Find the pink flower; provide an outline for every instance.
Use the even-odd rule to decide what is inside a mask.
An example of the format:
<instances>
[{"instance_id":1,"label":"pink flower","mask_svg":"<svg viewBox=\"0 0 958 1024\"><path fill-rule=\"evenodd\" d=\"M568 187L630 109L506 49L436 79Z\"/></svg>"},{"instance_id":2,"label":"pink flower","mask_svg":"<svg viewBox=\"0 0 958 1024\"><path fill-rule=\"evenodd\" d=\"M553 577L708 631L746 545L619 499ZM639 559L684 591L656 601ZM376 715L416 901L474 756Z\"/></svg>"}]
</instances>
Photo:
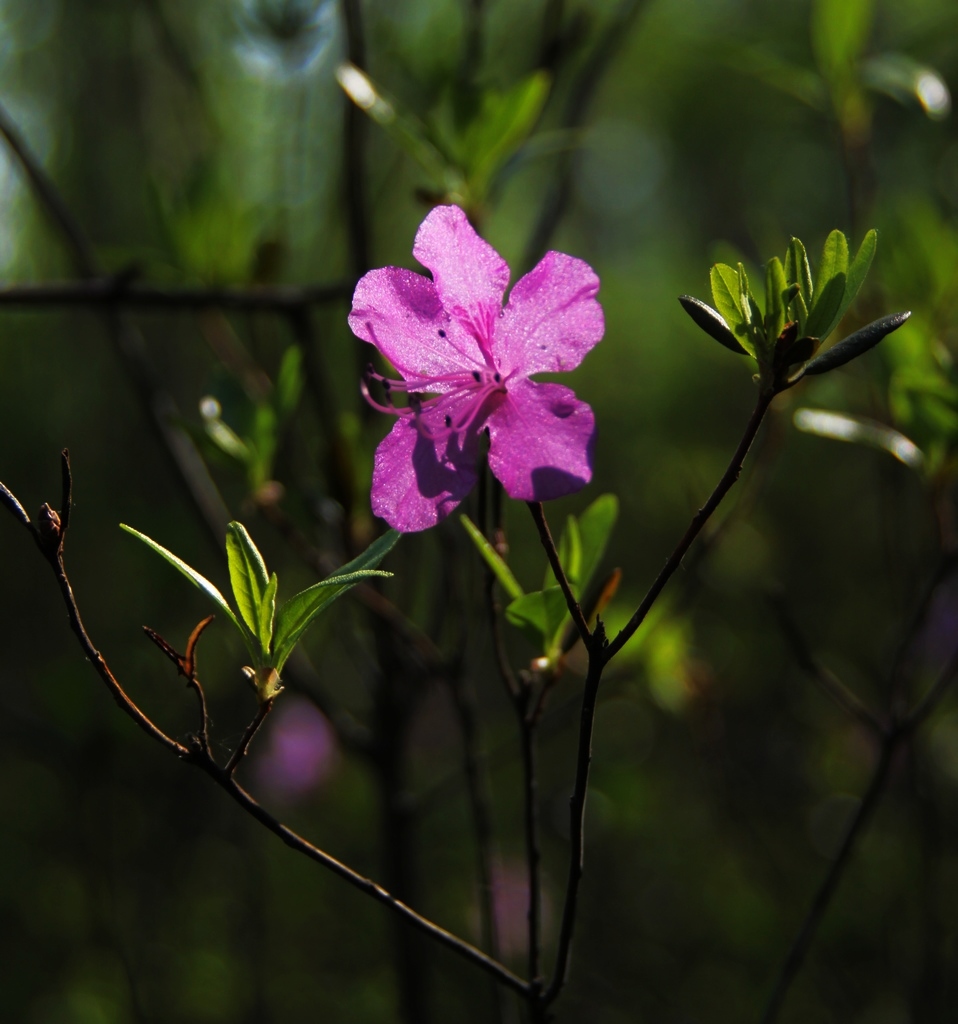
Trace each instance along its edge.
<instances>
[{"instance_id":1,"label":"pink flower","mask_svg":"<svg viewBox=\"0 0 958 1024\"><path fill-rule=\"evenodd\" d=\"M583 260L551 251L512 288L507 306L502 305L510 274L507 263L473 230L461 208L449 206L434 208L419 227L412 254L433 274L431 279L402 268L388 267L368 272L357 284L348 323L358 337L373 344L399 372L402 380L388 380L371 371L368 378L379 382L387 393L406 392L409 404L401 407L369 401L398 420L376 451L371 497L373 511L399 531L425 530L443 519L464 499L476 481L481 434L489 431L488 465L511 498L529 501L549 500L574 492L590 482L595 425L592 409L565 386L530 381L530 374L573 370L604 334L603 312L596 298L599 278Z\"/></svg>"}]
</instances>

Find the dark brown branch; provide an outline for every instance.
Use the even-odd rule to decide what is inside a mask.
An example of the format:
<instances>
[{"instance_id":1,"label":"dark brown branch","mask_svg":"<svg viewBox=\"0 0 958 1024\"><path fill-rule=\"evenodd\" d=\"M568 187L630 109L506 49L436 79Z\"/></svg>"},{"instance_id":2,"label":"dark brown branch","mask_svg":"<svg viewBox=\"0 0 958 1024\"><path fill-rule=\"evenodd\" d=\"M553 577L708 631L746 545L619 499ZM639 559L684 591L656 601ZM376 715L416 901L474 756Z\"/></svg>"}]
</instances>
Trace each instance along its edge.
<instances>
[{"instance_id":1,"label":"dark brown branch","mask_svg":"<svg viewBox=\"0 0 958 1024\"><path fill-rule=\"evenodd\" d=\"M814 679L824 693L848 714L859 722L875 735L882 735L884 728L877 718L853 692L846 687L836 675L820 663L815 657L784 602L779 596L774 596L771 601L785 635L801 668Z\"/></svg>"},{"instance_id":2,"label":"dark brown branch","mask_svg":"<svg viewBox=\"0 0 958 1024\"><path fill-rule=\"evenodd\" d=\"M491 957L420 915L375 883L310 843L278 821L263 808L234 780L226 776L222 769L200 764L242 808L292 849L328 869L377 902L383 904L412 926L493 977L500 983L525 996L528 990L525 982Z\"/></svg>"},{"instance_id":3,"label":"dark brown branch","mask_svg":"<svg viewBox=\"0 0 958 1024\"><path fill-rule=\"evenodd\" d=\"M584 868L585 816L592 751L592 740L597 696L604 667L607 662L604 629L599 619L591 639L588 670L583 692L578 743L576 777L570 801L570 854L564 906L557 947L556 960L552 979L542 998L545 1005L551 1004L558 996L567 980L573 936L577 914L579 888Z\"/></svg>"},{"instance_id":4,"label":"dark brown branch","mask_svg":"<svg viewBox=\"0 0 958 1024\"><path fill-rule=\"evenodd\" d=\"M589 650L592 636L579 603L572 591L570 584L559 559L558 554L541 502L529 502L528 504L539 533L541 542L545 550L551 567L565 598L570 614L584 644Z\"/></svg>"},{"instance_id":5,"label":"dark brown branch","mask_svg":"<svg viewBox=\"0 0 958 1024\"><path fill-rule=\"evenodd\" d=\"M325 867L374 900L386 906L410 925L459 955L503 984L524 996L529 992L527 984L499 962L416 912L373 881L366 878L292 831L267 812L235 780L228 769L220 768L198 744L191 750L168 736L151 721L127 695L86 633L60 551L43 540L12 493L0 482L0 500L30 533L55 574L73 631L83 651L121 709L149 736L180 758L202 769L246 811L292 849Z\"/></svg>"},{"instance_id":6,"label":"dark brown branch","mask_svg":"<svg viewBox=\"0 0 958 1024\"><path fill-rule=\"evenodd\" d=\"M345 200L350 244L351 269L357 279L369 269L369 231L366 204L366 175L365 152L366 115L349 97L344 96L344 124L343 167ZM342 7L346 37L347 59L357 68L366 71L366 57L360 0L344 0Z\"/></svg>"},{"instance_id":7,"label":"dark brown branch","mask_svg":"<svg viewBox=\"0 0 958 1024\"><path fill-rule=\"evenodd\" d=\"M815 895L805 918L791 946L777 978L773 991L761 1019L761 1024L774 1024L789 988L804 962L808 949L841 879L857 840L882 794L894 751L902 734L896 731L887 735L881 747L877 763L865 794L849 826L839 851Z\"/></svg>"},{"instance_id":8,"label":"dark brown branch","mask_svg":"<svg viewBox=\"0 0 958 1024\"><path fill-rule=\"evenodd\" d=\"M223 770L228 777L232 777L241 761L245 757L251 743L273 706L274 700L269 699L260 703L256 714L247 727L240 741Z\"/></svg>"},{"instance_id":9,"label":"dark brown branch","mask_svg":"<svg viewBox=\"0 0 958 1024\"><path fill-rule=\"evenodd\" d=\"M32 153L5 108L0 104L0 132L18 159L45 211L59 231L67 241L78 273L84 277L92 277L96 272L96 260L93 247L51 180Z\"/></svg>"},{"instance_id":10,"label":"dark brown branch","mask_svg":"<svg viewBox=\"0 0 958 1024\"><path fill-rule=\"evenodd\" d=\"M180 416L173 398L161 385L147 355L143 337L133 324L113 306L105 308L105 320L115 351L143 409L147 412L158 441L173 470L207 529L208 535L219 551L229 515L216 486L191 439L175 425ZM5 110L0 106L0 132L19 160L44 210L63 237L79 274L86 278L95 278L99 272L92 244L73 217L56 188L22 138Z\"/></svg>"},{"instance_id":11,"label":"dark brown branch","mask_svg":"<svg viewBox=\"0 0 958 1024\"><path fill-rule=\"evenodd\" d=\"M931 714L958 673L958 651L957 649L930 689L906 717L884 729L877 764L865 794L851 823L838 853L815 895L804 920L786 956L761 1020L761 1024L774 1024L790 987L801 968L815 934L846 868L855 845L866 823L883 793L891 763L897 750Z\"/></svg>"},{"instance_id":12,"label":"dark brown branch","mask_svg":"<svg viewBox=\"0 0 958 1024\"><path fill-rule=\"evenodd\" d=\"M723 475L705 504L696 512L685 533L668 559L630 620L610 643L605 652L606 661L611 660L631 638L642 623L657 598L680 565L684 556L710 517L739 477L745 459L774 396L771 392L762 392L759 397L739 444Z\"/></svg>"},{"instance_id":13,"label":"dark brown branch","mask_svg":"<svg viewBox=\"0 0 958 1024\"><path fill-rule=\"evenodd\" d=\"M528 902L527 911L528 933L528 969L531 1000L538 1000L542 988L541 969L541 870L540 866L538 788L536 745L536 720L529 715L523 715L520 725L524 788L524 821L528 882ZM526 702L531 703L532 693L531 688L525 687Z\"/></svg>"},{"instance_id":14,"label":"dark brown branch","mask_svg":"<svg viewBox=\"0 0 958 1024\"><path fill-rule=\"evenodd\" d=\"M322 305L348 299L353 289L352 282L338 282L326 285L302 286L164 286L133 282L121 275L116 277L89 276L86 280L42 283L0 285L0 305L46 308L68 306L119 307L159 312L183 309L194 310L225 308L283 313L296 312L313 305Z\"/></svg>"},{"instance_id":15,"label":"dark brown branch","mask_svg":"<svg viewBox=\"0 0 958 1024\"><path fill-rule=\"evenodd\" d=\"M0 500L31 534L41 553L50 566L56 578L67 611L71 629L88 659L107 687L116 704L151 738L179 757L186 758L190 756L189 750L164 732L147 717L127 694L111 672L105 660L92 642L86 631L68 578L63 563L63 544L62 521L60 534L55 538L48 538L35 528L18 501L4 485L0 483Z\"/></svg>"},{"instance_id":16,"label":"dark brown branch","mask_svg":"<svg viewBox=\"0 0 958 1024\"><path fill-rule=\"evenodd\" d=\"M903 721L901 727L903 731L912 732L920 726L933 712L952 684L958 672L958 651L956 651L934 683Z\"/></svg>"},{"instance_id":17,"label":"dark brown branch","mask_svg":"<svg viewBox=\"0 0 958 1024\"><path fill-rule=\"evenodd\" d=\"M631 26L641 7L639 0L621 0L584 65L572 89L561 120L561 127L568 131L582 126L591 101L604 74L612 65L616 52L628 38ZM572 194L574 158L573 154L566 154L558 163L558 170L555 182L548 191L538 219L525 249L522 266L529 268L535 264L548 246L550 240L567 207ZM547 9L546 19L558 17L553 9L561 6L552 2ZM550 48L552 57L555 51L554 43Z\"/></svg>"}]
</instances>

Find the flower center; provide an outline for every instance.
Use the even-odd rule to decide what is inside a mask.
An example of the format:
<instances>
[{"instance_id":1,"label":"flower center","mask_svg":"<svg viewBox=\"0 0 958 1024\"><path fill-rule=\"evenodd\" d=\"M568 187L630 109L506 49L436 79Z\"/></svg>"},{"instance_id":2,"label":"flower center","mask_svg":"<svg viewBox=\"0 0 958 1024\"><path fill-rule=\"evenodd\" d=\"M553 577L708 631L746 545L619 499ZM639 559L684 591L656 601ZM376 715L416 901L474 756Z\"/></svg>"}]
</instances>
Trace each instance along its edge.
<instances>
[{"instance_id":1,"label":"flower center","mask_svg":"<svg viewBox=\"0 0 958 1024\"><path fill-rule=\"evenodd\" d=\"M411 418L422 435L436 441L469 429L479 419L488 398L493 395L507 393L506 380L498 370L486 368L434 376L412 377L405 380L389 379L378 373L370 364L367 368L362 385L362 392L367 401L377 410L402 418ZM390 404L380 403L373 398L369 390L370 381L381 385ZM408 404L403 406L392 405L393 395L404 392L408 398Z\"/></svg>"}]
</instances>

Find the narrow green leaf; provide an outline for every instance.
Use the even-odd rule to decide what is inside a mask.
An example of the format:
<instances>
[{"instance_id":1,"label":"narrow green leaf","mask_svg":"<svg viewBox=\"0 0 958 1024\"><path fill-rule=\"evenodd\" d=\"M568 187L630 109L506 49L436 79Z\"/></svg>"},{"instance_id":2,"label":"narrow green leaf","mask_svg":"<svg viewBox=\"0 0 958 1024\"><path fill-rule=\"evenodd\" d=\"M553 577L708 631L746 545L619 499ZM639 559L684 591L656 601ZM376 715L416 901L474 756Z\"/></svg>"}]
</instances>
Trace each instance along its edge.
<instances>
[{"instance_id":1,"label":"narrow green leaf","mask_svg":"<svg viewBox=\"0 0 958 1024\"><path fill-rule=\"evenodd\" d=\"M302 352L298 345L291 345L286 350L281 360L276 379L274 398L275 407L281 419L285 420L294 412L299 400L303 385Z\"/></svg>"},{"instance_id":2,"label":"narrow green leaf","mask_svg":"<svg viewBox=\"0 0 958 1024\"><path fill-rule=\"evenodd\" d=\"M679 301L683 308L693 321L708 335L730 350L738 354L748 354L735 337L724 318L713 308L700 300L688 295L679 296Z\"/></svg>"},{"instance_id":3,"label":"narrow green leaf","mask_svg":"<svg viewBox=\"0 0 958 1024\"><path fill-rule=\"evenodd\" d=\"M777 257L773 257L766 266L765 310L765 327L766 337L770 339L777 339L781 333L785 323L785 297L788 287L783 266L781 262Z\"/></svg>"},{"instance_id":4,"label":"narrow green leaf","mask_svg":"<svg viewBox=\"0 0 958 1024\"><path fill-rule=\"evenodd\" d=\"M870 323L837 343L825 352L810 362L805 369L805 375L815 375L828 372L858 357L879 343L885 337L899 328L911 315L910 310L900 313L892 314Z\"/></svg>"},{"instance_id":5,"label":"narrow green leaf","mask_svg":"<svg viewBox=\"0 0 958 1024\"><path fill-rule=\"evenodd\" d=\"M491 544L466 514L461 514L460 520L480 554L486 562L507 594L513 599L521 598L524 592L508 566Z\"/></svg>"},{"instance_id":6,"label":"narrow green leaf","mask_svg":"<svg viewBox=\"0 0 958 1024\"><path fill-rule=\"evenodd\" d=\"M207 595L226 615L242 634L252 652L252 636L245 626L239 621L222 594L212 583L167 549L144 534L125 524L120 524L121 529L139 539L177 569L197 587Z\"/></svg>"},{"instance_id":7,"label":"narrow green leaf","mask_svg":"<svg viewBox=\"0 0 958 1024\"><path fill-rule=\"evenodd\" d=\"M395 101L386 97L365 73L351 63L343 63L336 69L336 79L352 101L389 134L397 144L411 156L430 177L436 186L444 189L451 186L453 178L460 180L459 175L431 140L425 126Z\"/></svg>"},{"instance_id":8,"label":"narrow green leaf","mask_svg":"<svg viewBox=\"0 0 958 1024\"><path fill-rule=\"evenodd\" d=\"M317 583L291 598L281 607L276 615L274 649L272 659L277 670L281 671L284 664L295 645L321 612L340 595L362 580L371 577L392 577L392 573L376 570L361 570L345 574L338 574Z\"/></svg>"},{"instance_id":9,"label":"narrow green leaf","mask_svg":"<svg viewBox=\"0 0 958 1024\"><path fill-rule=\"evenodd\" d=\"M877 233L875 229L871 229L866 234L854 258L850 263L847 272L845 287L842 303L843 307L842 313L849 308L856 297L870 269L875 253L877 245Z\"/></svg>"},{"instance_id":10,"label":"narrow green leaf","mask_svg":"<svg viewBox=\"0 0 958 1024\"><path fill-rule=\"evenodd\" d=\"M847 239L843 233L836 229L831 232L825 242L811 309L804 334L824 341L837 324L842 312L842 302L845 291L849 259Z\"/></svg>"},{"instance_id":11,"label":"narrow green leaf","mask_svg":"<svg viewBox=\"0 0 958 1024\"><path fill-rule=\"evenodd\" d=\"M478 114L463 139L467 179L471 193L477 196L484 195L498 170L528 136L535 124L549 94L552 76L540 69L521 80L505 93L488 89L483 96Z\"/></svg>"},{"instance_id":12,"label":"narrow green leaf","mask_svg":"<svg viewBox=\"0 0 958 1024\"><path fill-rule=\"evenodd\" d=\"M774 339L769 339L764 329L764 319L761 311L751 292L744 264L738 263L738 278L741 304L745 314L746 326L756 358L766 358Z\"/></svg>"},{"instance_id":13,"label":"narrow green leaf","mask_svg":"<svg viewBox=\"0 0 958 1024\"><path fill-rule=\"evenodd\" d=\"M259 621L261 607L269 581L266 567L261 555L242 524L234 521L229 524L227 529L226 548L229 571L233 594L242 618L254 636L260 636Z\"/></svg>"},{"instance_id":14,"label":"narrow green leaf","mask_svg":"<svg viewBox=\"0 0 958 1024\"><path fill-rule=\"evenodd\" d=\"M274 626L276 607L276 597L278 585L278 579L275 572L271 574L259 608L257 634L263 651L267 656L270 650Z\"/></svg>"},{"instance_id":15,"label":"narrow green leaf","mask_svg":"<svg viewBox=\"0 0 958 1024\"><path fill-rule=\"evenodd\" d=\"M908 438L899 432L877 421L821 410L802 408L795 411L793 419L796 427L804 432L832 439L863 445L887 452L911 469L920 471L924 464L924 456L920 449Z\"/></svg>"},{"instance_id":16,"label":"narrow green leaf","mask_svg":"<svg viewBox=\"0 0 958 1024\"><path fill-rule=\"evenodd\" d=\"M788 319L798 323L798 334L801 336L808 336L804 328L807 323L808 314L806 304L801 292L799 290L791 300L788 307Z\"/></svg>"},{"instance_id":17,"label":"narrow green leaf","mask_svg":"<svg viewBox=\"0 0 958 1024\"><path fill-rule=\"evenodd\" d=\"M808 310L812 304L813 290L813 284L810 267L805 248L800 239L792 236L786 256L785 269L786 280L789 285L796 284L800 290L800 302L797 296L793 301L794 305L789 318L799 322L799 335L806 334L805 324Z\"/></svg>"},{"instance_id":18,"label":"narrow green leaf","mask_svg":"<svg viewBox=\"0 0 958 1024\"><path fill-rule=\"evenodd\" d=\"M735 337L750 355L755 355L754 346L748 334L747 317L741 304L739 276L736 270L726 264L715 264L710 270L710 280L713 299L716 308Z\"/></svg>"},{"instance_id":19,"label":"narrow green leaf","mask_svg":"<svg viewBox=\"0 0 958 1024\"><path fill-rule=\"evenodd\" d=\"M401 535L396 530L390 530L371 544L364 552L338 570L336 574L301 592L282 605L276 614L273 642L272 661L277 670L281 670L297 642L319 614L335 599L356 583L370 576L392 576L387 572L373 571L399 540Z\"/></svg>"},{"instance_id":20,"label":"narrow green leaf","mask_svg":"<svg viewBox=\"0 0 958 1024\"><path fill-rule=\"evenodd\" d=\"M557 585L541 591L525 594L513 600L505 609L506 619L513 625L521 629L526 636L534 642L542 644L544 652L557 632L561 628L568 613L564 595Z\"/></svg>"},{"instance_id":21,"label":"narrow green leaf","mask_svg":"<svg viewBox=\"0 0 958 1024\"><path fill-rule=\"evenodd\" d=\"M581 572L579 581L580 595L585 592L603 557L609 538L617 520L619 511L619 501L615 494L604 494L596 498L578 518L578 523L581 541Z\"/></svg>"},{"instance_id":22,"label":"narrow green leaf","mask_svg":"<svg viewBox=\"0 0 958 1024\"><path fill-rule=\"evenodd\" d=\"M217 417L209 417L204 420L204 428L211 441L224 453L244 465L250 461L252 454L247 444L221 419Z\"/></svg>"},{"instance_id":23,"label":"narrow green leaf","mask_svg":"<svg viewBox=\"0 0 958 1024\"><path fill-rule=\"evenodd\" d=\"M855 72L855 66L866 44L873 19L874 9L874 0L816 0L812 7L811 34L812 47L816 62L822 74L832 82L843 80Z\"/></svg>"}]
</instances>

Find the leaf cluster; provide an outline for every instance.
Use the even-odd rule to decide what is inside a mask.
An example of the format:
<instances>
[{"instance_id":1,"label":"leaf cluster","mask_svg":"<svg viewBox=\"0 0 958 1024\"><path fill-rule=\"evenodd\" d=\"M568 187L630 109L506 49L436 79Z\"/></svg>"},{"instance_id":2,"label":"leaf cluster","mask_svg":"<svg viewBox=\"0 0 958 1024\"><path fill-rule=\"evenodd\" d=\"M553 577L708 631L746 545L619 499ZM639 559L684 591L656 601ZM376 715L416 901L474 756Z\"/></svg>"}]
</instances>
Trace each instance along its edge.
<instances>
[{"instance_id":1,"label":"leaf cluster","mask_svg":"<svg viewBox=\"0 0 958 1024\"><path fill-rule=\"evenodd\" d=\"M393 574L375 569L401 536L393 529L376 540L362 553L331 576L298 593L277 607L278 579L276 573L269 574L262 556L243 525L235 520L227 528L226 551L231 587L238 615L215 585L173 553L146 535L123 523L120 528L139 539L177 569L209 598L226 616L239 633L253 661L249 674L261 703L271 699L281 691L280 673L296 645L315 620L337 597L362 580L373 576L387 577Z\"/></svg>"},{"instance_id":2,"label":"leaf cluster","mask_svg":"<svg viewBox=\"0 0 958 1024\"><path fill-rule=\"evenodd\" d=\"M814 278L804 244L793 236L783 261L774 256L765 266L764 308L756 301L742 262L735 267L720 263L711 267L710 278L714 308L689 295L679 297L685 311L704 332L733 352L750 355L758 364L760 386L774 393L791 386L805 375L825 373L863 354L906 321L908 313L893 314L870 323L816 357L819 347L832 334L859 293L875 254L878 233L873 229L867 232L855 256L851 258L847 237L836 228L826 238L817 274Z\"/></svg>"},{"instance_id":3,"label":"leaf cluster","mask_svg":"<svg viewBox=\"0 0 958 1024\"><path fill-rule=\"evenodd\" d=\"M541 657L537 662L538 671L556 671L569 645L572 623L565 598L551 567L547 567L541 589L525 592L502 557L467 516L462 515L460 519L477 549L511 601L505 608L505 619L541 649ZM619 504L615 494L603 494L591 503L579 517L568 515L557 550L573 594L581 604L592 583L618 516ZM602 595L607 602L612 596L604 586Z\"/></svg>"}]
</instances>

